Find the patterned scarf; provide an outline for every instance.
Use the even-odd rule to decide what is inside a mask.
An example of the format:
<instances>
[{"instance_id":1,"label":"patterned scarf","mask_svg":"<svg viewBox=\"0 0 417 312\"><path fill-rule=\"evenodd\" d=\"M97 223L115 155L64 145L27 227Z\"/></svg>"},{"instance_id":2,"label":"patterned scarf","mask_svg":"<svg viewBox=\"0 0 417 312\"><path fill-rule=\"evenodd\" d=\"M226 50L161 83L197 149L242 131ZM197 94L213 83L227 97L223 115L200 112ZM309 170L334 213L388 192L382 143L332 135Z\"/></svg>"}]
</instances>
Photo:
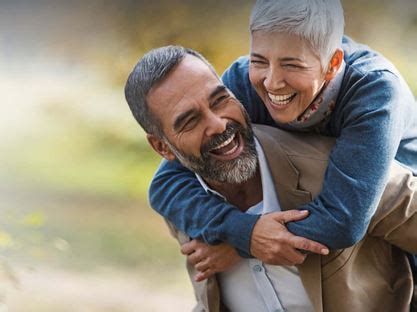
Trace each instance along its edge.
<instances>
[{"instance_id":1,"label":"patterned scarf","mask_svg":"<svg viewBox=\"0 0 417 312\"><path fill-rule=\"evenodd\" d=\"M279 124L280 127L291 130L302 131L307 131L322 132L323 128L327 123L332 112L336 105L336 100L343 81L345 69L345 62L343 61L335 77L322 87L322 89L313 101L297 119L285 125Z\"/></svg>"}]
</instances>

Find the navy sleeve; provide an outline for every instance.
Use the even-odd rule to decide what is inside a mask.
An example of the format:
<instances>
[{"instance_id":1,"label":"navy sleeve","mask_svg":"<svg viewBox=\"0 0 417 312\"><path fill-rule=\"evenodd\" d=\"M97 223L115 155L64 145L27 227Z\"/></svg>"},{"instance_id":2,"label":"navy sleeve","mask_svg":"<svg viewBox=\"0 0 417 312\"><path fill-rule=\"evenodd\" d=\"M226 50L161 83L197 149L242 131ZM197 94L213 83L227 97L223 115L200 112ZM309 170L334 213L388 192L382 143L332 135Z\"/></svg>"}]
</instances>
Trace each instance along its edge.
<instances>
[{"instance_id":1,"label":"navy sleeve","mask_svg":"<svg viewBox=\"0 0 417 312\"><path fill-rule=\"evenodd\" d=\"M250 243L250 239L253 228L259 216L246 214L242 212L237 208L229 204L218 196L206 193L194 173L188 170L177 161L170 162L163 160L158 170L151 183L149 194L149 198L151 205L155 210L174 224L178 230L187 233L190 237L201 240L209 244L215 244L223 241L227 242L236 248L239 252L241 256L249 257Z\"/></svg>"},{"instance_id":2,"label":"navy sleeve","mask_svg":"<svg viewBox=\"0 0 417 312\"><path fill-rule=\"evenodd\" d=\"M335 121L342 126L341 132L331 153L321 192L314 201L300 208L310 210L310 216L303 220L287 224L289 231L296 235L306 237L322 243L333 249L345 248L353 245L363 237L377 206L388 178L389 167L395 156L405 127L406 114L405 105L400 102L404 100L405 93L400 91L399 83L395 76L388 72L376 72L365 76L362 80L357 82L357 86L352 95L345 103L337 103L343 108L338 112L339 118Z\"/></svg>"}]
</instances>

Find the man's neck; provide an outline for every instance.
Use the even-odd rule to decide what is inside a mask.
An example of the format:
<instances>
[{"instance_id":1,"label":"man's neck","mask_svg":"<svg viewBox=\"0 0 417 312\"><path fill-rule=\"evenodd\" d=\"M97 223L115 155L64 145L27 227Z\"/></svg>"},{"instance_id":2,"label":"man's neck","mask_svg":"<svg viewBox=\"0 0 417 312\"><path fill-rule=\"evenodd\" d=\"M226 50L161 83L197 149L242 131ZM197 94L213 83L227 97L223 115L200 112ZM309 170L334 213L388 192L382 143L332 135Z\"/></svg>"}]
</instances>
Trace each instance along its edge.
<instances>
[{"instance_id":1,"label":"man's neck","mask_svg":"<svg viewBox=\"0 0 417 312\"><path fill-rule=\"evenodd\" d=\"M241 211L245 211L251 207L257 204L263 200L262 184L260 170L258 165L256 172L254 176L248 180L242 183L238 184L222 183L214 181L208 180L206 182L212 189L216 191L220 194L224 196L228 202L239 208Z\"/></svg>"}]
</instances>

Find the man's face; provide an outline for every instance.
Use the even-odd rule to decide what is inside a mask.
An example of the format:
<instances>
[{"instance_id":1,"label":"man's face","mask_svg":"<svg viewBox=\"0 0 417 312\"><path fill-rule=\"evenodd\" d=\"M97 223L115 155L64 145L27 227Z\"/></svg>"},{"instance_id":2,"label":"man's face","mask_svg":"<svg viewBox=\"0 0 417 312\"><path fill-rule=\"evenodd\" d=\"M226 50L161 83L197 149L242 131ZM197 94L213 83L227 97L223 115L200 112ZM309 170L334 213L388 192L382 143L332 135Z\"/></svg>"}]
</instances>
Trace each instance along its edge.
<instances>
[{"instance_id":1,"label":"man's face","mask_svg":"<svg viewBox=\"0 0 417 312\"><path fill-rule=\"evenodd\" d=\"M325 73L322 69L319 57L314 52L307 41L294 35L274 32L255 31L251 36L251 52L249 72L249 78L256 91L263 101L272 117L277 123L288 123L300 116L311 103L319 92L325 81L326 77Z\"/></svg>"},{"instance_id":2,"label":"man's face","mask_svg":"<svg viewBox=\"0 0 417 312\"><path fill-rule=\"evenodd\" d=\"M147 98L151 112L161 121L164 138L156 144L149 140L153 146L161 155L170 160L177 158L184 166L197 173L207 180L219 182L240 183L250 178L256 171L257 159L253 135L246 113L241 105L204 62L193 56L187 55L167 77L150 91Z\"/></svg>"}]
</instances>

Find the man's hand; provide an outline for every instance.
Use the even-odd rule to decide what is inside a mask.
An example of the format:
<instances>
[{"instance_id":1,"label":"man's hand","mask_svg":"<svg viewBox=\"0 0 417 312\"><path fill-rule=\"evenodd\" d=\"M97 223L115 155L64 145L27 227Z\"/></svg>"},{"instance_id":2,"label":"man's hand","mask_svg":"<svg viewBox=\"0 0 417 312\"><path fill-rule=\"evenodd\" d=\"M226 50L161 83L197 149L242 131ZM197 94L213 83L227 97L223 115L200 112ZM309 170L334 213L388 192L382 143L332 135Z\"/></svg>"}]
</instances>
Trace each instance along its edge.
<instances>
[{"instance_id":1,"label":"man's hand","mask_svg":"<svg viewBox=\"0 0 417 312\"><path fill-rule=\"evenodd\" d=\"M187 260L192 264L199 273L195 275L195 281L200 282L216 273L225 271L240 261L240 257L236 251L231 245L224 243L217 245L211 246L197 240L193 240L181 246L181 253L187 256Z\"/></svg>"},{"instance_id":2,"label":"man's hand","mask_svg":"<svg viewBox=\"0 0 417 312\"><path fill-rule=\"evenodd\" d=\"M284 212L277 212L271 213L261 216L255 225L251 237L251 244L250 251L253 256L268 264L279 265L294 265L303 263L305 259L306 255L297 250L302 250L324 255L328 255L329 251L327 247L321 244L308 239L291 234L284 225L286 222L301 220L308 216L308 211L289 210Z\"/></svg>"}]
</instances>

